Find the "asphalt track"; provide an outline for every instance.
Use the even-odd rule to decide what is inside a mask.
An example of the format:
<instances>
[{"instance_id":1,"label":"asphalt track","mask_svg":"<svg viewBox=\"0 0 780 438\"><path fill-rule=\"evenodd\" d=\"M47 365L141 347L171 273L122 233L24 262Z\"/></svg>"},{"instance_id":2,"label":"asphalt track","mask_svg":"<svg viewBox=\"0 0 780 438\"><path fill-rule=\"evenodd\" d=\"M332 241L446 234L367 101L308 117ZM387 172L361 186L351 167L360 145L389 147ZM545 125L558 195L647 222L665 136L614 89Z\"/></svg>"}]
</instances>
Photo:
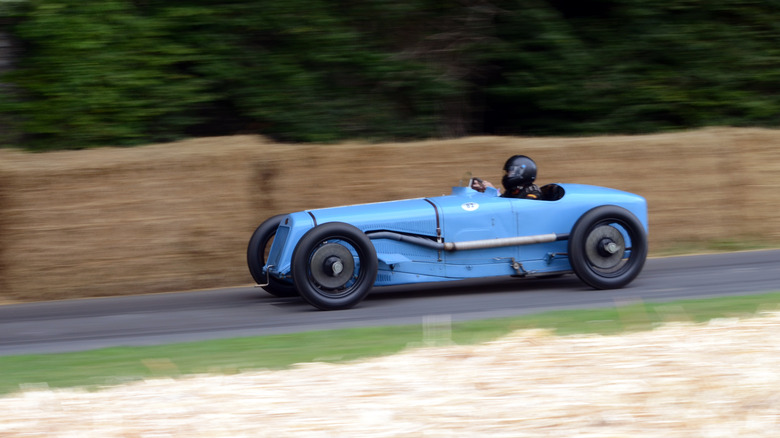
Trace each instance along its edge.
<instances>
[{"instance_id":1,"label":"asphalt track","mask_svg":"<svg viewBox=\"0 0 780 438\"><path fill-rule=\"evenodd\" d=\"M23 304L0 306L0 355L68 352L116 346L134 346L353 327L421 324L426 316L445 316L457 321L521 315L559 309L607 307L636 301L655 302L780 291L780 250L650 259L639 277L629 286L621 290L597 291L585 286L573 275L550 279L519 279L509 278L378 288L356 308L342 311L318 311L298 298L276 298L253 286L216 290Z\"/></svg>"}]
</instances>

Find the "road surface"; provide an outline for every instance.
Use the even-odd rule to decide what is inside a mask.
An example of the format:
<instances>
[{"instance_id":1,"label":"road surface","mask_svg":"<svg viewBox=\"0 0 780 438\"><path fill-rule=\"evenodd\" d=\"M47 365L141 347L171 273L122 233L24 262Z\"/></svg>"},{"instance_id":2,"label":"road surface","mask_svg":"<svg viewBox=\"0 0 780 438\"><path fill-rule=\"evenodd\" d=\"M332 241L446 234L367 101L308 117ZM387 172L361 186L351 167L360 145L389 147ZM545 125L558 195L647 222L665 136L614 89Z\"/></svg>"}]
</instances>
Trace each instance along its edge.
<instances>
[{"instance_id":1,"label":"road surface","mask_svg":"<svg viewBox=\"0 0 780 438\"><path fill-rule=\"evenodd\" d=\"M634 282L624 289L605 291L592 290L572 275L551 279L520 279L510 278L377 288L356 308L340 311L318 311L299 298L276 298L254 287L107 298L60 301L0 306L0 355L68 352L116 346L139 346L222 338L286 333L351 327L420 324L425 316L446 315L455 321L522 315L560 309L607 307L639 300L651 302L780 291L780 250L649 259L644 270Z\"/></svg>"}]
</instances>

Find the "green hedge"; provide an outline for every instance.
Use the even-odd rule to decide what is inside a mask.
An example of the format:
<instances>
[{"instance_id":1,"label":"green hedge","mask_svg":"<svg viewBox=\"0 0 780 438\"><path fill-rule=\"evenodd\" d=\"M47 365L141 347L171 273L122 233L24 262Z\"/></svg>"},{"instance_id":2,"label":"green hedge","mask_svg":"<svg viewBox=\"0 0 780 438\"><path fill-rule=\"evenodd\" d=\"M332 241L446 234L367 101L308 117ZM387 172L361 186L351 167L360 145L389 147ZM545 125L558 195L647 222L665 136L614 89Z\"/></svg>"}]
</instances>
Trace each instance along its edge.
<instances>
[{"instance_id":1,"label":"green hedge","mask_svg":"<svg viewBox=\"0 0 780 438\"><path fill-rule=\"evenodd\" d=\"M0 121L14 144L37 149L77 148L101 145L132 145L195 136L258 132L281 140L326 142L354 138L384 140L477 134L545 135L648 132L713 125L778 126L780 70L780 8L771 0L592 0L443 1L439 0L277 0L224 2L189 0L166 2L150 0L19 0L0 2L0 31L10 33L18 43L16 69L0 79L5 92L0 100Z\"/></svg>"}]
</instances>

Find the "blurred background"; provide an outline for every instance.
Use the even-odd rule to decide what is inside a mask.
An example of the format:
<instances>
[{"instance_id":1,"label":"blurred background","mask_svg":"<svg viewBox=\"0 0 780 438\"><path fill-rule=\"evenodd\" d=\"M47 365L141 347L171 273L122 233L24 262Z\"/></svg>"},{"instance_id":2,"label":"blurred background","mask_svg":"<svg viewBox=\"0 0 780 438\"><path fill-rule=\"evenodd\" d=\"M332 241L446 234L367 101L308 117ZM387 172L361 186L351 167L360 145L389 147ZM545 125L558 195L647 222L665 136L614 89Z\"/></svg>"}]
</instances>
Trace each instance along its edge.
<instances>
[{"instance_id":1,"label":"blurred background","mask_svg":"<svg viewBox=\"0 0 780 438\"><path fill-rule=\"evenodd\" d=\"M780 174L780 136L772 129L780 124L780 8L771 0L642 0L406 1L276 0L232 2L201 0L166 2L150 0L0 0L0 145L0 263L0 301L94 296L235 285L251 282L244 264L245 246L254 227L272 214L331 205L446 194L466 170L497 183L504 160L515 152L531 155L540 165L539 181L593 183L632 191L649 198L652 252L693 251L713 244L740 249L780 243L780 225L775 213Z\"/></svg>"},{"instance_id":2,"label":"blurred background","mask_svg":"<svg viewBox=\"0 0 780 438\"><path fill-rule=\"evenodd\" d=\"M779 113L780 9L773 0L592 0L463 0L355 1L345 0L183 1L128 0L7 0L0 2L0 69L4 70L1 113L7 143L38 149L54 149L150 143L189 137L255 133L278 140L326 142L350 139L393 140L487 134L534 135L641 133L707 126L777 126Z\"/></svg>"}]
</instances>

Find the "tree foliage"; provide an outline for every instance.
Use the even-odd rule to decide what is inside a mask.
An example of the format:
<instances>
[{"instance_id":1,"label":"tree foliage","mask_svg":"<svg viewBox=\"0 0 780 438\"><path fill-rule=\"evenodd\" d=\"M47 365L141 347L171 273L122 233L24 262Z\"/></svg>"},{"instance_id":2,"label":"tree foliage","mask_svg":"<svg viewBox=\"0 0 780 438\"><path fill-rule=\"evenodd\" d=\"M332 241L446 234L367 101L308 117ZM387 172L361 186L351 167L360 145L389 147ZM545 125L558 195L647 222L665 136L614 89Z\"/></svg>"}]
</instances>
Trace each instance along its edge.
<instances>
[{"instance_id":1,"label":"tree foliage","mask_svg":"<svg viewBox=\"0 0 780 438\"><path fill-rule=\"evenodd\" d=\"M544 135L647 132L713 125L778 126L780 70L780 10L772 0L592 0L466 0L455 2L435 0L282 0L244 1L183 0L174 3L149 0L20 0L0 3L0 29L18 41L16 69L0 79L5 94L0 99L0 117L25 147L48 149L146 143L190 136L259 133L287 141L335 141L352 138L386 140L476 134Z\"/></svg>"}]
</instances>

